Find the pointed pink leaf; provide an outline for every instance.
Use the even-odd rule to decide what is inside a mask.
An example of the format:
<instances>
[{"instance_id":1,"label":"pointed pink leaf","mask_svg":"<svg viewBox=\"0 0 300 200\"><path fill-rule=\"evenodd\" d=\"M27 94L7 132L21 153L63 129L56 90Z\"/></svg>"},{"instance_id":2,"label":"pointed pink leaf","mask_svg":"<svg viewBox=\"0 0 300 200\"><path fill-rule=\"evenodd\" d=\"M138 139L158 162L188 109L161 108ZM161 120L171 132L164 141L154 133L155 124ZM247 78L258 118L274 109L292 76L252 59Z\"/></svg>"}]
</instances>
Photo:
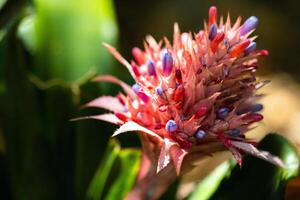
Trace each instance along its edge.
<instances>
[{"instance_id":1,"label":"pointed pink leaf","mask_svg":"<svg viewBox=\"0 0 300 200\"><path fill-rule=\"evenodd\" d=\"M110 111L115 112L122 112L124 109L124 107L116 97L108 96L103 96L98 98L97 98L91 101L83 106L84 108L87 107L92 107L103 108Z\"/></svg>"},{"instance_id":2,"label":"pointed pink leaf","mask_svg":"<svg viewBox=\"0 0 300 200\"><path fill-rule=\"evenodd\" d=\"M159 135L148 129L132 121L128 121L130 122L127 122L120 127L120 128L116 130L112 136L113 137L125 132L136 131L140 131L146 133L151 136L152 136L156 138L160 141L162 141L162 139Z\"/></svg>"},{"instance_id":3,"label":"pointed pink leaf","mask_svg":"<svg viewBox=\"0 0 300 200\"><path fill-rule=\"evenodd\" d=\"M272 81L268 80L265 80L260 82L259 82L255 85L255 89L257 89L257 90L263 87Z\"/></svg>"},{"instance_id":4,"label":"pointed pink leaf","mask_svg":"<svg viewBox=\"0 0 300 200\"><path fill-rule=\"evenodd\" d=\"M136 79L136 77L132 69L132 67L128 61L124 58L122 56L115 48L106 43L103 43L103 44L114 57L122 64L127 68L133 78Z\"/></svg>"},{"instance_id":5,"label":"pointed pink leaf","mask_svg":"<svg viewBox=\"0 0 300 200\"><path fill-rule=\"evenodd\" d=\"M146 177L150 170L151 170L152 164L146 152L142 152L141 159L141 161L138 175L137 177L137 181L139 181Z\"/></svg>"},{"instance_id":6,"label":"pointed pink leaf","mask_svg":"<svg viewBox=\"0 0 300 200\"><path fill-rule=\"evenodd\" d=\"M251 144L237 141L231 141L231 142L235 147L240 149L252 155L262 159L269 162L273 164L284 168L286 167L284 163L281 160L281 159L273 155L268 152L259 150Z\"/></svg>"},{"instance_id":7,"label":"pointed pink leaf","mask_svg":"<svg viewBox=\"0 0 300 200\"><path fill-rule=\"evenodd\" d=\"M109 82L114 83L121 86L124 91L132 98L134 99L136 98L136 94L133 91L129 85L115 77L110 75L100 75L102 76L98 76L93 79L93 81L105 82Z\"/></svg>"},{"instance_id":8,"label":"pointed pink leaf","mask_svg":"<svg viewBox=\"0 0 300 200\"><path fill-rule=\"evenodd\" d=\"M166 143L164 142L162 146L158 160L157 169L156 173L158 173L167 166L170 162L170 157L167 151Z\"/></svg>"},{"instance_id":9,"label":"pointed pink leaf","mask_svg":"<svg viewBox=\"0 0 300 200\"><path fill-rule=\"evenodd\" d=\"M179 145L172 145L169 150L169 152L172 162L173 160L173 165L175 166L176 174L179 175L180 175L181 168L184 157L187 155L187 151L186 151L178 146Z\"/></svg>"},{"instance_id":10,"label":"pointed pink leaf","mask_svg":"<svg viewBox=\"0 0 300 200\"><path fill-rule=\"evenodd\" d=\"M234 158L237 162L240 167L242 166L242 156L238 150L236 148L230 147L229 149L231 152Z\"/></svg>"},{"instance_id":11,"label":"pointed pink leaf","mask_svg":"<svg viewBox=\"0 0 300 200\"><path fill-rule=\"evenodd\" d=\"M122 124L123 122L117 118L114 114L108 113L109 114L96 115L92 116L88 116L72 119L70 120L73 121L83 120L90 119L94 119L104 121L115 124Z\"/></svg>"}]
</instances>

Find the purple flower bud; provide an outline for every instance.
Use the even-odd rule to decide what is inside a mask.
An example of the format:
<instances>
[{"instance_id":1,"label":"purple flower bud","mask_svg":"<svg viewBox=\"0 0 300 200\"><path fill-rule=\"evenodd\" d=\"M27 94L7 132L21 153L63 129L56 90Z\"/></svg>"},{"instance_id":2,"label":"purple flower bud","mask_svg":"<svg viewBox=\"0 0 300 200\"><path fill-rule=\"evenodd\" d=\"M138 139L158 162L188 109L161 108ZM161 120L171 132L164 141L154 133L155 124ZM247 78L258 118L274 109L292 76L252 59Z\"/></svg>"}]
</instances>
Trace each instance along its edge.
<instances>
[{"instance_id":1,"label":"purple flower bud","mask_svg":"<svg viewBox=\"0 0 300 200\"><path fill-rule=\"evenodd\" d=\"M229 42L228 39L224 39L223 42L226 48L229 46Z\"/></svg>"},{"instance_id":2,"label":"purple flower bud","mask_svg":"<svg viewBox=\"0 0 300 200\"><path fill-rule=\"evenodd\" d=\"M135 93L137 93L141 90L141 86L138 84L136 83L132 85L132 88Z\"/></svg>"},{"instance_id":3,"label":"purple flower bud","mask_svg":"<svg viewBox=\"0 0 300 200\"><path fill-rule=\"evenodd\" d=\"M124 106L123 108L123 112L128 112L129 110L127 106Z\"/></svg>"},{"instance_id":4,"label":"purple flower bud","mask_svg":"<svg viewBox=\"0 0 300 200\"><path fill-rule=\"evenodd\" d=\"M230 134L230 136L234 137L238 137L240 134L240 129L235 128L231 130L229 134Z\"/></svg>"},{"instance_id":5,"label":"purple flower bud","mask_svg":"<svg viewBox=\"0 0 300 200\"><path fill-rule=\"evenodd\" d=\"M254 112L258 112L262 110L263 109L263 105L261 104L257 104L253 105L250 109L250 111L254 113Z\"/></svg>"},{"instance_id":6,"label":"purple flower bud","mask_svg":"<svg viewBox=\"0 0 300 200\"><path fill-rule=\"evenodd\" d=\"M207 133L203 130L200 129L198 130L197 131L194 136L196 137L194 138L201 140L199 139L203 139L206 135Z\"/></svg>"},{"instance_id":7,"label":"purple flower bud","mask_svg":"<svg viewBox=\"0 0 300 200\"><path fill-rule=\"evenodd\" d=\"M154 62L150 60L149 60L147 64L148 70L148 72L150 76L155 76L156 75Z\"/></svg>"},{"instance_id":8,"label":"purple flower bud","mask_svg":"<svg viewBox=\"0 0 300 200\"><path fill-rule=\"evenodd\" d=\"M256 42L251 42L249 46L244 50L245 54L247 55L254 51L256 48Z\"/></svg>"},{"instance_id":9,"label":"purple flower bud","mask_svg":"<svg viewBox=\"0 0 300 200\"><path fill-rule=\"evenodd\" d=\"M161 87L157 87L156 90L156 94L160 96L162 96L164 91L163 90Z\"/></svg>"},{"instance_id":10,"label":"purple flower bud","mask_svg":"<svg viewBox=\"0 0 300 200\"><path fill-rule=\"evenodd\" d=\"M241 36L245 35L255 28L256 28L258 22L258 18L254 16L252 16L248 18L244 23L241 28L240 33Z\"/></svg>"},{"instance_id":11,"label":"purple flower bud","mask_svg":"<svg viewBox=\"0 0 300 200\"><path fill-rule=\"evenodd\" d=\"M261 111L263 109L263 105L261 104L256 104L245 108L241 110L237 110L236 114L239 115L249 112L252 112L253 113Z\"/></svg>"},{"instance_id":12,"label":"purple flower bud","mask_svg":"<svg viewBox=\"0 0 300 200\"><path fill-rule=\"evenodd\" d=\"M145 92L141 91L137 93L137 94L142 101L146 103L149 102L150 98Z\"/></svg>"},{"instance_id":13,"label":"purple flower bud","mask_svg":"<svg viewBox=\"0 0 300 200\"><path fill-rule=\"evenodd\" d=\"M150 100L150 97L144 92L139 84L135 83L132 87L133 90L137 95L140 99L146 103Z\"/></svg>"},{"instance_id":14,"label":"purple flower bud","mask_svg":"<svg viewBox=\"0 0 300 200\"><path fill-rule=\"evenodd\" d=\"M209 40L213 40L215 37L217 33L217 26L214 24L213 23L210 27L209 34Z\"/></svg>"},{"instance_id":15,"label":"purple flower bud","mask_svg":"<svg viewBox=\"0 0 300 200\"><path fill-rule=\"evenodd\" d=\"M161 59L163 57L165 53L168 53L168 50L166 48L162 48L160 51Z\"/></svg>"},{"instance_id":16,"label":"purple flower bud","mask_svg":"<svg viewBox=\"0 0 300 200\"><path fill-rule=\"evenodd\" d=\"M229 109L225 107L224 108L220 108L217 112L217 118L222 119L226 118L227 117L229 113Z\"/></svg>"},{"instance_id":17,"label":"purple flower bud","mask_svg":"<svg viewBox=\"0 0 300 200\"><path fill-rule=\"evenodd\" d=\"M165 76L169 76L171 74L173 67L173 58L171 54L172 53L167 52L165 53L164 54L162 59L163 73Z\"/></svg>"},{"instance_id":18,"label":"purple flower bud","mask_svg":"<svg viewBox=\"0 0 300 200\"><path fill-rule=\"evenodd\" d=\"M176 122L173 120L169 120L166 124L165 128L166 130L167 131L171 133L176 131L178 127L177 126Z\"/></svg>"}]
</instances>

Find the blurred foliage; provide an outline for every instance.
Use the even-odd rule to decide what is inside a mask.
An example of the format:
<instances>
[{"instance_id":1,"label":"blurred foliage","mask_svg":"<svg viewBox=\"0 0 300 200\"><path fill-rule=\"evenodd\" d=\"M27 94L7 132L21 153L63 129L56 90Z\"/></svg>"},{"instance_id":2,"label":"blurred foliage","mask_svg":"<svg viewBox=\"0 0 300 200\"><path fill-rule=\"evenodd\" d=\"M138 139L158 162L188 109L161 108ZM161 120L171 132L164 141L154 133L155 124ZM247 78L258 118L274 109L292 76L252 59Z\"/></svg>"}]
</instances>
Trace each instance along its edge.
<instances>
[{"instance_id":1,"label":"blurred foliage","mask_svg":"<svg viewBox=\"0 0 300 200\"><path fill-rule=\"evenodd\" d=\"M279 200L284 199L285 191L288 181L298 175L299 171L299 164L300 162L298 153L294 146L282 136L275 134L269 134L258 144L258 148L262 150L268 151L282 159L286 166L286 168L278 167L255 157L249 156L245 157L242 167L236 165L233 169L231 164L227 161L219 166L209 175L202 181L198 185L188 200L199 199L237 200L240 199L251 200L255 199L260 200Z\"/></svg>"},{"instance_id":2,"label":"blurred foliage","mask_svg":"<svg viewBox=\"0 0 300 200\"><path fill-rule=\"evenodd\" d=\"M0 10L2 7L6 2L6 0L0 0Z\"/></svg>"},{"instance_id":3,"label":"blurred foliage","mask_svg":"<svg viewBox=\"0 0 300 200\"><path fill-rule=\"evenodd\" d=\"M87 194L87 199L94 200L101 199L112 200L123 199L134 183L139 169L141 152L137 150L131 149L126 149L120 150L120 146L116 140L110 140L105 154L102 159L101 163L89 187ZM107 191L103 194L104 188L107 188Z\"/></svg>"},{"instance_id":4,"label":"blurred foliage","mask_svg":"<svg viewBox=\"0 0 300 200\"><path fill-rule=\"evenodd\" d=\"M0 175L1 199L45 199L84 199L86 191L105 149L112 127L106 124L105 131L100 131L103 124L91 121L75 123L68 120L80 114L85 115L97 112L95 110L79 111L78 108L84 103L99 95L101 91L97 84L86 82L96 73L108 72L112 70L113 58L107 54L101 46L102 40L116 45L117 37L117 30L112 1L94 1L77 1L76 5L68 1L7 1L3 6L0 12L1 41L0 46L0 78L1 124L0 135L4 137L1 143L6 149L0 153ZM70 8L67 3L75 7Z\"/></svg>"},{"instance_id":5,"label":"blurred foliage","mask_svg":"<svg viewBox=\"0 0 300 200\"><path fill-rule=\"evenodd\" d=\"M206 200L208 199L215 193L223 179L230 174L230 172L235 165L236 163L234 162L226 161L224 162L218 166L198 184L188 199L189 200Z\"/></svg>"},{"instance_id":6,"label":"blurred foliage","mask_svg":"<svg viewBox=\"0 0 300 200\"><path fill-rule=\"evenodd\" d=\"M108 67L112 60L107 51L101 45L102 40L109 43L115 44L117 29L113 10L112 1L100 0L78 0L74 2L73 0L54 0L50 1L40 0L35 0L36 8L36 16L34 22L34 31L36 38L36 47L32 50L36 53L37 65L35 71L38 76L44 80L55 78L62 78L67 81L73 81L79 79L88 72L92 70L98 73L107 73L112 70Z\"/></svg>"}]
</instances>

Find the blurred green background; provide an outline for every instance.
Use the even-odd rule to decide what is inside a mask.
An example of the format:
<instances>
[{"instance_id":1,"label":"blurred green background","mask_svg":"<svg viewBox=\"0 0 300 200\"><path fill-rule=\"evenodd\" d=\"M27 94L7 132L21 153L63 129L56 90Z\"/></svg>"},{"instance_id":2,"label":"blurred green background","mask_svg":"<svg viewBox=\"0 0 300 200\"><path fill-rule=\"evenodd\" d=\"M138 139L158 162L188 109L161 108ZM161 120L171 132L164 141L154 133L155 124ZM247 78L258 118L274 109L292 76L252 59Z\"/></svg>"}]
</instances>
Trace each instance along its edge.
<instances>
[{"instance_id":1,"label":"blurred green background","mask_svg":"<svg viewBox=\"0 0 300 200\"><path fill-rule=\"evenodd\" d=\"M265 119L270 122L282 121L282 127L270 125L269 130L282 131L296 145L300 143L300 138L295 135L300 128L297 122L300 118L300 107L298 102L300 74L299 38L300 32L300 2L295 0L245 0L241 1L225 0L212 1L208 0L150 0L146 1L126 0L0 0L0 199L44 200L51 199L99 199L101 195L93 193L92 189L98 190L97 180L93 177L103 177L98 168L104 167L103 160L110 135L115 127L108 124L96 121L68 122L71 118L99 113L96 109L80 110L80 106L92 99L105 94L116 94L120 89L105 83L99 85L88 80L97 74L112 74L131 84L132 82L126 69L114 60L100 43L105 42L116 46L126 59L131 60L131 47L136 46L142 47L142 41L148 33L159 39L165 36L172 37L173 23L178 22L182 31L197 31L203 27L203 19L207 19L207 10L212 5L218 6L219 14L226 16L228 11L234 19L241 14L244 18L255 14L260 20L256 33L260 34L257 40L258 48L267 48L271 55L262 60L259 74L264 77L275 77L275 82L283 93L277 95L281 97L279 106L291 109L291 121L286 122L287 118L281 118L274 106ZM134 150L115 155L119 163L137 163L136 159L139 153ZM139 143L136 135L125 135L119 137L122 147L138 147ZM111 190L107 187L103 187L103 194ZM289 98L284 99L286 93ZM132 184L132 179L127 184Z\"/></svg>"}]
</instances>

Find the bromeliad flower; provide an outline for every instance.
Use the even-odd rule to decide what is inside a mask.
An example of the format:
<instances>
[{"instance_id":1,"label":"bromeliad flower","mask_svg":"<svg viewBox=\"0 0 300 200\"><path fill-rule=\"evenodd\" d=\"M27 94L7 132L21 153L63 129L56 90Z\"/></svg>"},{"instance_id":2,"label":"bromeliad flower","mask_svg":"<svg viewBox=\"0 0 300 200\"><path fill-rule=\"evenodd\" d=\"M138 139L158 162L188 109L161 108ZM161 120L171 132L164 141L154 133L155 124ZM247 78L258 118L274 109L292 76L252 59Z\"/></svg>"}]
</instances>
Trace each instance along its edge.
<instances>
[{"instance_id":1,"label":"bromeliad flower","mask_svg":"<svg viewBox=\"0 0 300 200\"><path fill-rule=\"evenodd\" d=\"M129 63L112 47L107 44L103 44L115 57L121 63L127 68L136 83L131 87L117 78L108 75L96 77L94 81L106 81L115 83L121 86L125 93L119 93L116 97L106 96L100 97L85 105L87 107L97 107L107 109L113 113L87 117L110 122L121 126L113 133L113 137L123 132L134 131L139 132L143 147L143 158L137 189L130 193L128 199L142 191L148 184L153 186L158 183L152 177L156 172L156 180L160 179L160 186L153 190L152 195L157 196L164 190L162 185L166 186L174 179L164 175L174 172L178 175L184 170L183 164L187 166L194 160L215 152L227 149L231 151L238 164L242 164L242 153L248 153L280 166L284 165L278 158L266 152L257 150L254 142L246 137L246 132L250 129L252 124L262 120L263 116L259 112L264 107L255 101L261 96L256 94L257 90L264 86L268 81L257 82L255 72L258 67L257 61L259 57L268 55L267 50L256 50L255 36L250 36L254 31L259 20L253 16L242 23L240 16L232 26L229 16L225 23L222 18L217 22L217 9L213 6L209 11L209 20L204 25L204 29L194 34L187 32L181 33L176 23L174 27L173 44L166 38L158 42L152 36L147 36L143 51L136 47L132 49L134 60Z\"/></svg>"}]
</instances>

